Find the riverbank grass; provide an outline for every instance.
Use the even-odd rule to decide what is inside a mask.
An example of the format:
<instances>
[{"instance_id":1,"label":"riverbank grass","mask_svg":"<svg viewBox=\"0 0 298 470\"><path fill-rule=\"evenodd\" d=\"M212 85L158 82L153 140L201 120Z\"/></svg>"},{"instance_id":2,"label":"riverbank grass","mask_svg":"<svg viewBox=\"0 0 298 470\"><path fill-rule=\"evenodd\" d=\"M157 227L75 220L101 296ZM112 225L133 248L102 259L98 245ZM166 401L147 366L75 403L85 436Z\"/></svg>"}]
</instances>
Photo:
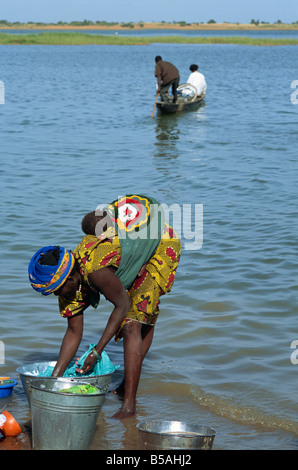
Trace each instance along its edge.
<instances>
[{"instance_id":1,"label":"riverbank grass","mask_svg":"<svg viewBox=\"0 0 298 470\"><path fill-rule=\"evenodd\" d=\"M233 37L209 36L211 37L174 35L160 36L146 36L148 37L136 36L107 35L66 32L46 32L44 33L12 34L8 33L0 33L0 45L147 45L155 43L189 44L230 44L239 45L264 46L298 45L298 39L284 38L269 38Z\"/></svg>"}]
</instances>

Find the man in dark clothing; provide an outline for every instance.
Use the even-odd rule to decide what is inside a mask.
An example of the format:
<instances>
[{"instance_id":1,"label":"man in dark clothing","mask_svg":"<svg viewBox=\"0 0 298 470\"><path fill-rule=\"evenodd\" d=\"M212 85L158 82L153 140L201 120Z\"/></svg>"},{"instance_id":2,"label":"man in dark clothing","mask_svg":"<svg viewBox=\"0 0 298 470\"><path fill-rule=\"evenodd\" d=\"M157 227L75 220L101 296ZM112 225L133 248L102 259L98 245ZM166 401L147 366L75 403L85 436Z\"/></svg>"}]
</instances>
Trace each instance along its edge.
<instances>
[{"instance_id":1,"label":"man in dark clothing","mask_svg":"<svg viewBox=\"0 0 298 470\"><path fill-rule=\"evenodd\" d=\"M161 99L163 101L168 101L168 89L172 86L173 99L173 103L175 103L177 99L177 87L179 86L179 82L180 78L178 69L174 65L169 62L162 60L161 56L156 56L155 59L156 64L155 69L155 76L157 77L158 87L157 93L160 93Z\"/></svg>"}]
</instances>

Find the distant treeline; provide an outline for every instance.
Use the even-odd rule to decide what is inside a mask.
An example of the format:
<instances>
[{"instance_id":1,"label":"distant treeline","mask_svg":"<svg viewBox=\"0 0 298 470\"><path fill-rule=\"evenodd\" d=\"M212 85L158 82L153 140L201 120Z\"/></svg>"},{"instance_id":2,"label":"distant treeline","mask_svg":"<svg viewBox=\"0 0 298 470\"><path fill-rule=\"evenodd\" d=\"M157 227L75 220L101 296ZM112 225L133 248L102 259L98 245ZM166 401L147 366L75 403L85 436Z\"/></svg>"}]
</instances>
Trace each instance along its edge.
<instances>
[{"instance_id":1,"label":"distant treeline","mask_svg":"<svg viewBox=\"0 0 298 470\"><path fill-rule=\"evenodd\" d=\"M134 28L135 26L142 27L148 22L143 21L133 22L122 22L94 21L85 19L82 21L73 21L69 22L59 21L55 23L35 22L30 21L26 22L10 22L6 20L0 20L0 26L13 27L19 27L23 25L30 26L71 26L75 27L80 26L93 26ZM210 21L204 22L195 22L189 23L185 21L171 21L173 22L165 21L155 22L153 21L149 24L162 25L189 26L197 26L205 24L214 24L218 23L213 19L208 20ZM250 24L258 26L261 25L280 25L285 24L279 19L273 23L268 22L257 19L251 19ZM229 25L230 24L240 25L242 23L236 22L226 22L226 21L222 23ZM298 20L292 22L293 25L298 25Z\"/></svg>"}]
</instances>

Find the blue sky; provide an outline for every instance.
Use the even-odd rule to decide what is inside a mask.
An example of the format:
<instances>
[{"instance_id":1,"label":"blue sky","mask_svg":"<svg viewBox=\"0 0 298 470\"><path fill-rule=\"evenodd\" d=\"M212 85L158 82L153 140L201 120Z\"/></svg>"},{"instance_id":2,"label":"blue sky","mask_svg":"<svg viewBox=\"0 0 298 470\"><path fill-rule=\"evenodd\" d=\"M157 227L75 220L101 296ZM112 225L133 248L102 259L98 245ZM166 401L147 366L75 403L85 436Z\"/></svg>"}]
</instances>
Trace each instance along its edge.
<instances>
[{"instance_id":1,"label":"blue sky","mask_svg":"<svg viewBox=\"0 0 298 470\"><path fill-rule=\"evenodd\" d=\"M211 19L220 22L224 21L249 23L251 19L258 19L262 21L274 22L279 19L286 23L298 21L298 0L173 0L0 0L0 19L23 22L34 21L49 22L81 20L87 19L93 21L100 20L121 22L126 21L169 21L206 22Z\"/></svg>"}]
</instances>

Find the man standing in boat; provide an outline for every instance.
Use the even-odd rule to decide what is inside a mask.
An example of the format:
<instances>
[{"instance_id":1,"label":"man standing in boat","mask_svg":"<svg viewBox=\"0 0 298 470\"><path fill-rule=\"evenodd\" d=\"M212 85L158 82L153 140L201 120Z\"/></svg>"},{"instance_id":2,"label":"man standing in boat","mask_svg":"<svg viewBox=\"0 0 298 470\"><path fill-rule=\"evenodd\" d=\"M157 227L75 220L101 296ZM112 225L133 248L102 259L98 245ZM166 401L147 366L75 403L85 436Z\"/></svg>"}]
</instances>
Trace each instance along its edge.
<instances>
[{"instance_id":1,"label":"man standing in boat","mask_svg":"<svg viewBox=\"0 0 298 470\"><path fill-rule=\"evenodd\" d=\"M161 101L168 101L168 92L171 86L172 87L173 101L174 104L177 99L177 89L179 85L180 76L178 69L174 65L169 62L162 60L161 56L156 56L155 59L156 66L155 67L155 77L157 77L157 82L158 86L157 93L160 93Z\"/></svg>"}]
</instances>

